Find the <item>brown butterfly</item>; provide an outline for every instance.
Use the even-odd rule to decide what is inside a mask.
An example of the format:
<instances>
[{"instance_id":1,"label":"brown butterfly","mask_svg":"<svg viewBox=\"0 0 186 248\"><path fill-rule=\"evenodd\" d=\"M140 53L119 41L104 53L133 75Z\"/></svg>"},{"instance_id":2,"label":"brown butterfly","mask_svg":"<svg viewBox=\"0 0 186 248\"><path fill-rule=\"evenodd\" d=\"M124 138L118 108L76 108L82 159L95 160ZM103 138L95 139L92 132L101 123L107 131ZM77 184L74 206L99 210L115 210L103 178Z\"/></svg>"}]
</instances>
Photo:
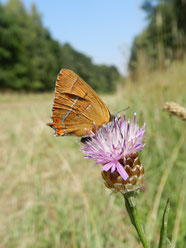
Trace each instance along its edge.
<instances>
[{"instance_id":1,"label":"brown butterfly","mask_svg":"<svg viewBox=\"0 0 186 248\"><path fill-rule=\"evenodd\" d=\"M98 129L103 125L111 121L112 117L107 107L93 89L82 79L75 73L70 70L66 69L62 69L57 77L54 102L52 110L52 117L53 122L47 124L55 130L54 136L74 135L79 137L83 137L87 136L87 132L89 133L96 132L95 127Z\"/></svg>"}]
</instances>

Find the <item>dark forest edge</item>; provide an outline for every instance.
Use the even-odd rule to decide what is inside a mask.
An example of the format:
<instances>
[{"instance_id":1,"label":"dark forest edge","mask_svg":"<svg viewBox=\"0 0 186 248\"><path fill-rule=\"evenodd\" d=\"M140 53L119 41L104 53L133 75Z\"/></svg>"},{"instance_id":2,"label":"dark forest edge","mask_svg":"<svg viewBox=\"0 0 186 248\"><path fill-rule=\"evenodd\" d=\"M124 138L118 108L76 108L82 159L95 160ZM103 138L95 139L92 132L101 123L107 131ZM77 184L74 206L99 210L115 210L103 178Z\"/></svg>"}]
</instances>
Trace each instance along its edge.
<instances>
[{"instance_id":1,"label":"dark forest edge","mask_svg":"<svg viewBox=\"0 0 186 248\"><path fill-rule=\"evenodd\" d=\"M53 90L55 85L56 78L61 68L67 68L72 70L78 74L95 90L99 92L111 92L115 90L118 82L122 78L115 66L99 65L92 64L91 58L77 51L69 44L61 44L57 41L53 39L48 29L43 26L40 14L33 3L29 12L20 0L10 0L5 4L0 3L0 89L3 90L29 91L40 92Z\"/></svg>"},{"instance_id":2,"label":"dark forest edge","mask_svg":"<svg viewBox=\"0 0 186 248\"><path fill-rule=\"evenodd\" d=\"M183 59L186 51L186 0L144 0L142 7L146 14L147 25L143 32L135 38L132 46L131 55L129 62L129 70L132 75L138 75L138 72L145 67L145 71L150 71L162 69L169 67L172 61L179 60Z\"/></svg>"}]
</instances>

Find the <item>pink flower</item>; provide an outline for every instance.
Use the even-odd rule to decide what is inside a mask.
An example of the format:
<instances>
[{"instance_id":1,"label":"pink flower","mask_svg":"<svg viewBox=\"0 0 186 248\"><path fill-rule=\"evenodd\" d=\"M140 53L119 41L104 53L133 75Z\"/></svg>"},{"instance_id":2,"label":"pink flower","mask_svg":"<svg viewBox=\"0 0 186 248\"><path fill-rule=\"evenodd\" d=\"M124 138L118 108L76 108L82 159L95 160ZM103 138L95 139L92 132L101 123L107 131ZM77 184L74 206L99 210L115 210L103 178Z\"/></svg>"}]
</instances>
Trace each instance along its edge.
<instances>
[{"instance_id":1,"label":"pink flower","mask_svg":"<svg viewBox=\"0 0 186 248\"><path fill-rule=\"evenodd\" d=\"M119 117L115 117L112 121L103 126L98 130L96 128L96 133L93 135L88 134L90 139L88 139L85 143L81 145L82 151L86 155L85 158L95 160L97 164L103 164L102 171L111 171L112 174L115 171L117 171L125 181L129 176L124 168L127 158L143 149L145 145L143 142L145 131L145 123L141 129L139 127L136 123L136 114L134 114L134 120L130 125L130 120L126 122L126 117L124 113L123 118Z\"/></svg>"}]
</instances>

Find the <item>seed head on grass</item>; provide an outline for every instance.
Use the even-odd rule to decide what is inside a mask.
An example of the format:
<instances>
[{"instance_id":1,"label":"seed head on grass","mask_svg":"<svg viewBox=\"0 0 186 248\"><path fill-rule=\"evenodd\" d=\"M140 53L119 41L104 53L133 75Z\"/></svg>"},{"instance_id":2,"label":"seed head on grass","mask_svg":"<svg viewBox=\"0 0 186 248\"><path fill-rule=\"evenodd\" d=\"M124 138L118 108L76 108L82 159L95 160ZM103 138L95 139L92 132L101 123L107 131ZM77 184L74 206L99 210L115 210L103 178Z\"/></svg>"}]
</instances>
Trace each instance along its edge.
<instances>
[{"instance_id":1,"label":"seed head on grass","mask_svg":"<svg viewBox=\"0 0 186 248\"><path fill-rule=\"evenodd\" d=\"M102 171L103 169L102 176L105 181L105 184L107 187L119 192L123 193L134 190L140 187L143 181L144 173L144 169L140 162L138 156L138 152L144 148L145 144L143 143L145 131L145 125L140 129L136 122L136 114L134 115L134 119L132 123L126 120L125 113L122 119L120 116L116 117L110 122L105 125L98 130L97 130L95 126L96 132L92 135L88 134L90 139L85 142L82 146L82 150L85 155L85 158L95 160L97 164L103 164Z\"/></svg>"},{"instance_id":2,"label":"seed head on grass","mask_svg":"<svg viewBox=\"0 0 186 248\"><path fill-rule=\"evenodd\" d=\"M186 121L186 108L185 108L174 102L167 102L163 105L162 109L163 107L163 110L168 112Z\"/></svg>"}]
</instances>

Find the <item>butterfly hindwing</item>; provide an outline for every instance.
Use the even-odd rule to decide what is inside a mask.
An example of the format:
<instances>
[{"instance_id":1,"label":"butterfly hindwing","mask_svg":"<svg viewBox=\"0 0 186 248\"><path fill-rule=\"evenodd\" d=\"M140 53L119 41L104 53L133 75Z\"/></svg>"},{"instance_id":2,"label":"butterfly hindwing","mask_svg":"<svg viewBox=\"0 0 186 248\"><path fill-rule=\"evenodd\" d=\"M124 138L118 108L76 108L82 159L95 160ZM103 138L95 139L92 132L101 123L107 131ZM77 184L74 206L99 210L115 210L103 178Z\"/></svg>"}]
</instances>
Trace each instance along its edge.
<instances>
[{"instance_id":1,"label":"butterfly hindwing","mask_svg":"<svg viewBox=\"0 0 186 248\"><path fill-rule=\"evenodd\" d=\"M55 97L52 112L53 112L52 117L53 123L48 123L55 131L55 135L68 135L83 136L87 136L85 129L89 132L94 132L94 121L97 128L110 121L110 115L109 111L107 107L91 87L75 73L71 71L66 69L62 69L57 77L55 93Z\"/></svg>"}]
</instances>

